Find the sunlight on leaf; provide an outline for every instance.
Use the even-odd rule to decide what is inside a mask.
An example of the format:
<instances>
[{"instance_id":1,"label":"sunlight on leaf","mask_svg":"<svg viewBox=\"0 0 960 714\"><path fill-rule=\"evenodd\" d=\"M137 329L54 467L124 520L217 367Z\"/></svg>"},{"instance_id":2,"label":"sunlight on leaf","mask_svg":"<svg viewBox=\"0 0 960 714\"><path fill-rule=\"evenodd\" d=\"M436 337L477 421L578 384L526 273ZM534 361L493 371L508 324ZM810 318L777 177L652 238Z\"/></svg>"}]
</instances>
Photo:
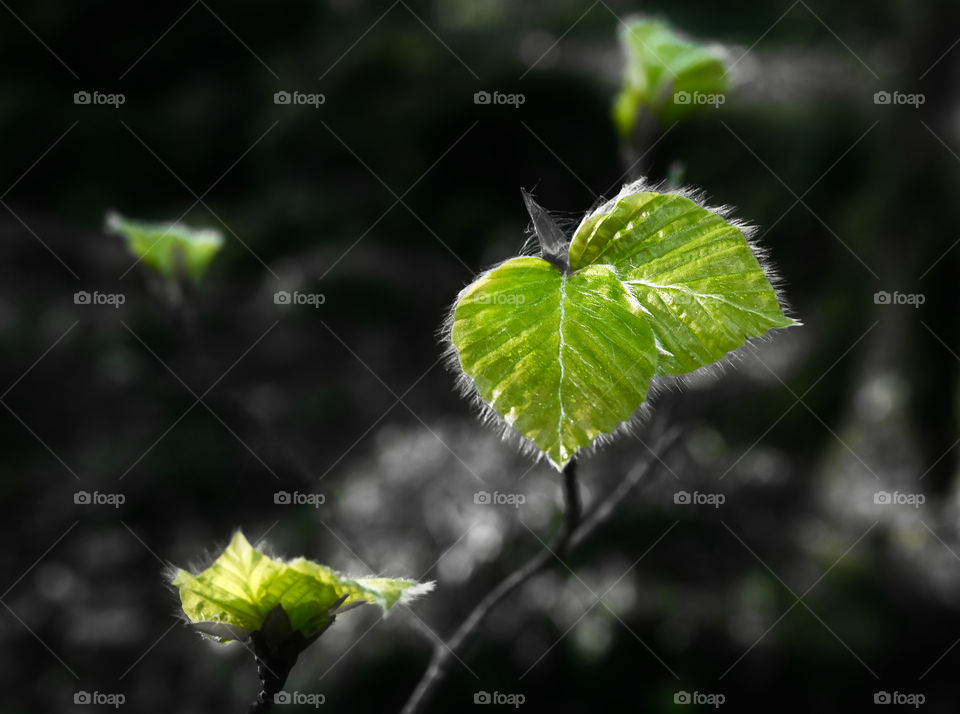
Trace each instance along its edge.
<instances>
[{"instance_id":1,"label":"sunlight on leaf","mask_svg":"<svg viewBox=\"0 0 960 714\"><path fill-rule=\"evenodd\" d=\"M420 584L412 580L384 578L348 578L325 566L302 558L286 561L275 559L253 548L239 530L224 551L209 568L196 575L180 569L170 579L179 591L183 612L197 630L222 641L242 638L251 632L261 630L268 615L279 604L288 617L291 629L308 637L324 629L333 615L354 604L375 603L386 612L398 602L407 601L432 589L433 583Z\"/></svg>"},{"instance_id":2,"label":"sunlight on leaf","mask_svg":"<svg viewBox=\"0 0 960 714\"><path fill-rule=\"evenodd\" d=\"M506 426L534 446L559 470L582 448L588 447L630 420L646 399L652 378L683 375L719 361L730 352L773 329L799 324L784 314L767 272L758 260L739 225L727 219L724 212L707 209L684 193L658 193L637 182L584 218L566 249L566 261L549 261L533 256L515 257L486 272L460 293L450 316L449 337L467 384ZM554 229L544 223L546 214L528 199L538 231Z\"/></svg>"}]
</instances>

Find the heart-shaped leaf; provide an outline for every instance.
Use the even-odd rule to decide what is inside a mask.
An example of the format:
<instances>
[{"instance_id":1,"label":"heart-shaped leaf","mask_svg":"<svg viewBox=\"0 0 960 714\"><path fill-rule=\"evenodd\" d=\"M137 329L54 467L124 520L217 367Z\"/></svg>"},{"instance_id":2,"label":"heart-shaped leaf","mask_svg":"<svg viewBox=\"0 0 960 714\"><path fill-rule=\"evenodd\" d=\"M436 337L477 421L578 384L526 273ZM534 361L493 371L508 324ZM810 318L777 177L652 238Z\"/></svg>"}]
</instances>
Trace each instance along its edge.
<instances>
[{"instance_id":1,"label":"heart-shaped leaf","mask_svg":"<svg viewBox=\"0 0 960 714\"><path fill-rule=\"evenodd\" d=\"M655 338L638 302L609 266L590 266L568 276L540 257L521 257L510 260L484 275L461 294L456 310L451 340L459 348L461 362L482 396L510 425L537 444L555 464L564 465L579 446L586 445L629 418L644 400L657 364Z\"/></svg>"},{"instance_id":2,"label":"heart-shaped leaf","mask_svg":"<svg viewBox=\"0 0 960 714\"><path fill-rule=\"evenodd\" d=\"M271 611L279 605L288 617L291 629L308 637L324 629L338 609L345 609L355 603L374 603L387 611L400 600L409 600L432 589L432 583L419 584L412 580L384 578L350 579L323 565L301 558L287 562L273 558L253 548L239 530L233 537L229 545L210 567L195 576L182 569L173 574L172 582L179 590L183 612L199 631L225 642L261 630Z\"/></svg>"},{"instance_id":3,"label":"heart-shaped leaf","mask_svg":"<svg viewBox=\"0 0 960 714\"><path fill-rule=\"evenodd\" d=\"M701 206L688 194L650 191L639 181L585 217L561 256L556 254L556 227L543 210L528 201L537 234L546 237L544 257L515 257L485 273L459 294L451 315L449 336L468 384L509 427L534 446L559 470L580 450L630 420L646 398L652 377L682 375L722 359L727 353L774 328L797 324L782 312L775 291L740 228L721 213Z\"/></svg>"}]
</instances>

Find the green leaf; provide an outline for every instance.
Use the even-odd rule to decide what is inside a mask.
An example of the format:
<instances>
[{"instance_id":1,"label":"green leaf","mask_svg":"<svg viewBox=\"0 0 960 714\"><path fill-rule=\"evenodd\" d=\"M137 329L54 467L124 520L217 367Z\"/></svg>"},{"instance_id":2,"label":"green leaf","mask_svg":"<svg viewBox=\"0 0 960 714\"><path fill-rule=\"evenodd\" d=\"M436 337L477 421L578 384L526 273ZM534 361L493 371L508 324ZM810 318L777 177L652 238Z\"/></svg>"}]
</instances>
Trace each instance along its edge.
<instances>
[{"instance_id":1,"label":"green leaf","mask_svg":"<svg viewBox=\"0 0 960 714\"><path fill-rule=\"evenodd\" d=\"M124 238L132 253L167 279L175 280L184 275L188 276L195 282L199 282L214 257L223 245L223 237L219 231L208 229L193 229L179 223L155 224L138 222L126 219L115 213L109 213L106 219L107 230Z\"/></svg>"},{"instance_id":2,"label":"green leaf","mask_svg":"<svg viewBox=\"0 0 960 714\"><path fill-rule=\"evenodd\" d=\"M236 639L239 635L261 630L269 613L279 604L289 618L291 629L308 637L324 629L339 609L353 604L370 603L379 605L386 612L398 602L411 599L432 589L432 583L419 584L412 580L381 578L354 579L345 577L330 568L302 558L287 562L273 558L253 548L239 530L224 551L209 568L196 576L182 569L173 574L172 582L179 590L183 612L200 631L224 641Z\"/></svg>"},{"instance_id":3,"label":"green leaf","mask_svg":"<svg viewBox=\"0 0 960 714\"><path fill-rule=\"evenodd\" d=\"M738 225L726 219L724 213L704 208L686 194L650 192L641 182L625 186L622 193L584 218L567 247L563 260L526 256L511 259L487 272L460 293L450 316L449 336L467 384L508 427L537 448L559 470L577 453L629 421L646 399L652 377L686 374L715 362L769 329L797 324L783 313L772 285ZM556 228L541 209L526 198L538 234L547 234L553 242Z\"/></svg>"},{"instance_id":4,"label":"green leaf","mask_svg":"<svg viewBox=\"0 0 960 714\"><path fill-rule=\"evenodd\" d=\"M510 260L484 275L462 293L455 309L452 336L464 371L473 377L481 397L510 425L535 443L558 468L567 462L576 450L589 445L602 433L610 432L633 414L644 399L657 362L654 336L638 302L608 266L591 266L568 276L542 258L522 257Z\"/></svg>"},{"instance_id":5,"label":"green leaf","mask_svg":"<svg viewBox=\"0 0 960 714\"><path fill-rule=\"evenodd\" d=\"M712 95L721 95L727 88L726 69L723 61L699 43L681 38L664 21L641 19L631 23L621 31L621 41L626 55L622 89L615 101L613 111L614 122L623 139L629 139L640 111L646 107L663 125L681 118L697 105L694 101L679 103L674 99L677 93Z\"/></svg>"},{"instance_id":6,"label":"green leaf","mask_svg":"<svg viewBox=\"0 0 960 714\"><path fill-rule=\"evenodd\" d=\"M743 345L747 337L759 337L771 329L796 324L782 313L775 291L740 228L717 212L707 210L685 195L643 191L626 194L604 205L583 221L574 234L568 253L572 270L598 263L610 264L647 312L647 318L663 349L656 376L685 374L722 359L727 353Z\"/></svg>"}]
</instances>

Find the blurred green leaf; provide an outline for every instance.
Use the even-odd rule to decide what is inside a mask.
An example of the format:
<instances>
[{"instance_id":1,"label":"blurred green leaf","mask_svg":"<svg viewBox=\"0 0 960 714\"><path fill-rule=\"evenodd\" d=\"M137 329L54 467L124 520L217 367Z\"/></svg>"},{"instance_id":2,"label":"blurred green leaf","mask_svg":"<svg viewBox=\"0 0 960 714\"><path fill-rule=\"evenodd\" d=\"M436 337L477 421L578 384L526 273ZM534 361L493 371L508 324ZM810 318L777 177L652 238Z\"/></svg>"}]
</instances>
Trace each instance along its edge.
<instances>
[{"instance_id":1,"label":"blurred green leaf","mask_svg":"<svg viewBox=\"0 0 960 714\"><path fill-rule=\"evenodd\" d=\"M699 43L681 38L665 22L649 19L641 19L631 23L620 33L625 55L625 62L622 88L613 106L613 120L622 138L628 140L637 121L638 113L644 109L650 111L663 125L678 120L699 105L697 98L722 95L727 88L726 69L723 62Z\"/></svg>"},{"instance_id":2,"label":"blurred green leaf","mask_svg":"<svg viewBox=\"0 0 960 714\"><path fill-rule=\"evenodd\" d=\"M131 252L167 279L175 280L187 275L195 282L199 282L213 258L224 244L221 232L210 229L193 229L179 223L144 223L126 219L114 212L106 216L106 227L108 231L125 239Z\"/></svg>"}]
</instances>

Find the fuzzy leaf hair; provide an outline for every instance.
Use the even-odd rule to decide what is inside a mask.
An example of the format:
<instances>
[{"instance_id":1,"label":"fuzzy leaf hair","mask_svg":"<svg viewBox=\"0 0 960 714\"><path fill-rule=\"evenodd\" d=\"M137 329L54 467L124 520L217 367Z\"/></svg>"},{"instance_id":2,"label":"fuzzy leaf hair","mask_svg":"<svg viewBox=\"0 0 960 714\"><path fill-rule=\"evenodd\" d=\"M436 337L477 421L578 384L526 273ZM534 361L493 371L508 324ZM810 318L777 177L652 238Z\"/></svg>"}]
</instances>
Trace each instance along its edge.
<instances>
[{"instance_id":1,"label":"fuzzy leaf hair","mask_svg":"<svg viewBox=\"0 0 960 714\"><path fill-rule=\"evenodd\" d=\"M768 253L756 240L757 227L735 217L733 205L714 206L709 204L705 191L687 187L669 187L666 181L652 183L642 177L624 185L614 197L608 200L601 199L576 225L576 229L598 214L609 213L617 203L626 197L637 193L648 192L682 196L720 217L741 232L774 291L781 309L786 316L797 321L783 294L784 282L768 257ZM452 332L456 307L471 285L502 265L513 257L495 264L477 276L460 291L447 312L439 330L439 335L443 349L443 360L447 369L455 375L457 391L475 405L481 421L499 432L503 440L515 445L525 454L536 460L548 460L546 454L530 439L520 433L503 419L481 396L472 377L465 372L461 364L458 351L452 340ZM747 338L745 345L728 353L718 361L681 376L654 375L651 380L647 398L630 418L622 422L611 432L598 436L590 446L578 451L576 456L588 455L625 434L634 433L649 419L653 409L652 404L664 390L681 390L690 379L706 376L715 378L742 360L747 350L756 351L756 345L772 339L770 331L763 336ZM540 255L533 226L528 229L528 235L520 255ZM573 222L568 219L559 221L564 231L573 226ZM664 350L657 337L658 350ZM568 235L568 244L574 234L575 230Z\"/></svg>"}]
</instances>

